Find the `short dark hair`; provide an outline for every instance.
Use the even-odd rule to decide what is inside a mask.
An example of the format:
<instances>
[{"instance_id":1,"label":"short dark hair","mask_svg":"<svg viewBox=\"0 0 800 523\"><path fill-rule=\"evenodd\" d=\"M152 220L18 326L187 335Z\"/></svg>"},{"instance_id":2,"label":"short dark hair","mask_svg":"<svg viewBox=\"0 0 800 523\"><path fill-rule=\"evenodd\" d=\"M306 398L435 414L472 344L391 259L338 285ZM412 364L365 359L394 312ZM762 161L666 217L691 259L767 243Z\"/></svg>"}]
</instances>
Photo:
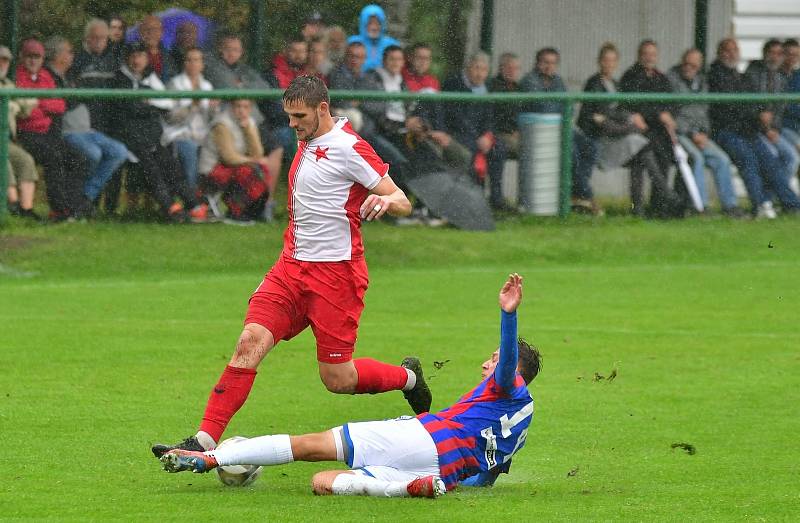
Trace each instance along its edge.
<instances>
[{"instance_id":1,"label":"short dark hair","mask_svg":"<svg viewBox=\"0 0 800 523\"><path fill-rule=\"evenodd\" d=\"M228 29L224 29L217 32L214 38L215 48L220 49L226 41L231 40L237 40L242 43L242 37L237 33Z\"/></svg>"},{"instance_id":2,"label":"short dark hair","mask_svg":"<svg viewBox=\"0 0 800 523\"><path fill-rule=\"evenodd\" d=\"M785 50L791 47L800 47L800 41L794 38L787 38L783 43L782 45L784 50Z\"/></svg>"},{"instance_id":3,"label":"short dark hair","mask_svg":"<svg viewBox=\"0 0 800 523\"><path fill-rule=\"evenodd\" d=\"M658 48L658 45L656 41L648 38L649 39L645 39L640 42L637 48L637 56L641 55L642 50L646 47L649 46L653 46L657 48Z\"/></svg>"},{"instance_id":4,"label":"short dark hair","mask_svg":"<svg viewBox=\"0 0 800 523\"><path fill-rule=\"evenodd\" d=\"M537 63L541 60L543 56L550 54L554 55L560 59L560 54L558 50L554 47L545 47L538 50L535 56L535 62Z\"/></svg>"},{"instance_id":5,"label":"short dark hair","mask_svg":"<svg viewBox=\"0 0 800 523\"><path fill-rule=\"evenodd\" d=\"M428 43L424 42L417 42L407 48L407 52L409 56L413 56L414 53L419 49L425 49L432 50L431 46Z\"/></svg>"},{"instance_id":6,"label":"short dark hair","mask_svg":"<svg viewBox=\"0 0 800 523\"><path fill-rule=\"evenodd\" d=\"M348 49L356 47L366 47L362 42L356 41L354 41L347 44L346 49Z\"/></svg>"},{"instance_id":7,"label":"short dark hair","mask_svg":"<svg viewBox=\"0 0 800 523\"><path fill-rule=\"evenodd\" d=\"M776 46L784 47L783 46L783 45L780 40L779 40L775 38L772 38L767 40L764 44L762 48L762 55L766 55L767 52L772 48Z\"/></svg>"},{"instance_id":8,"label":"short dark hair","mask_svg":"<svg viewBox=\"0 0 800 523\"><path fill-rule=\"evenodd\" d=\"M615 53L619 58L619 52L617 46L612 42L606 42L602 44L599 50L597 60L598 58L598 62L608 53Z\"/></svg>"},{"instance_id":9,"label":"short dark hair","mask_svg":"<svg viewBox=\"0 0 800 523\"><path fill-rule=\"evenodd\" d=\"M286 43L286 47L288 47L296 43L302 43L307 44L307 40L303 37L301 33L293 33L287 38Z\"/></svg>"},{"instance_id":10,"label":"short dark hair","mask_svg":"<svg viewBox=\"0 0 800 523\"><path fill-rule=\"evenodd\" d=\"M541 368L541 356L539 350L520 337L518 340L518 369L527 385L537 376Z\"/></svg>"},{"instance_id":11,"label":"short dark hair","mask_svg":"<svg viewBox=\"0 0 800 523\"><path fill-rule=\"evenodd\" d=\"M300 102L310 107L316 108L322 102L330 103L328 90L323 81L316 76L306 75L302 75L295 78L286 89L283 96L283 103L296 103Z\"/></svg>"},{"instance_id":12,"label":"short dark hair","mask_svg":"<svg viewBox=\"0 0 800 523\"><path fill-rule=\"evenodd\" d=\"M139 41L129 43L124 47L123 52L123 56L126 60L132 55L138 53L147 53L148 49L144 43Z\"/></svg>"},{"instance_id":13,"label":"short dark hair","mask_svg":"<svg viewBox=\"0 0 800 523\"><path fill-rule=\"evenodd\" d=\"M389 54L393 52L400 51L402 54L403 50L402 47L393 44L386 47L383 52L382 59L384 61L385 61Z\"/></svg>"},{"instance_id":14,"label":"short dark hair","mask_svg":"<svg viewBox=\"0 0 800 523\"><path fill-rule=\"evenodd\" d=\"M704 55L702 51L700 49L696 48L690 48L686 50L685 50L681 56L681 62L684 62L689 55L693 53L699 53L701 57L701 61L704 61Z\"/></svg>"}]
</instances>

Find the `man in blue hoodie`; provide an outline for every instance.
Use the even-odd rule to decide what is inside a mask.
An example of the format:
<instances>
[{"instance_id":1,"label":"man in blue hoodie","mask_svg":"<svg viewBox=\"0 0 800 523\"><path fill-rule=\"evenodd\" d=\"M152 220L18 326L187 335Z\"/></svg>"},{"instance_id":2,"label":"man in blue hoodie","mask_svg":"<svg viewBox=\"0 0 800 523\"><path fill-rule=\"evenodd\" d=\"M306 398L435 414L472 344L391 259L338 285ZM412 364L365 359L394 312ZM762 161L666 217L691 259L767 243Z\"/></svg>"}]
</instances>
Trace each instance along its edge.
<instances>
[{"instance_id":1,"label":"man in blue hoodie","mask_svg":"<svg viewBox=\"0 0 800 523\"><path fill-rule=\"evenodd\" d=\"M386 47L393 45L401 46L399 41L385 34L386 26L386 16L383 10L379 5L371 4L364 7L360 13L359 34L350 36L347 41L348 44L356 42L363 44L366 48L367 54L362 70L365 72L380 67L382 64L383 53Z\"/></svg>"}]
</instances>

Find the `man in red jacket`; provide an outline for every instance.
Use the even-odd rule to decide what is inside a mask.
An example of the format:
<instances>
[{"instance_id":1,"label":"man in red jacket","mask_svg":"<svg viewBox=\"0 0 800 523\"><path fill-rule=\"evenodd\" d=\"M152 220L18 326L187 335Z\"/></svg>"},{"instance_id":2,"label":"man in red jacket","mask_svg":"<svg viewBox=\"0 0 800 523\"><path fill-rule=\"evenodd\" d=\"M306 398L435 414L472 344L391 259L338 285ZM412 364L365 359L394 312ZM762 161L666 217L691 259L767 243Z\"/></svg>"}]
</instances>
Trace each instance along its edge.
<instances>
[{"instance_id":1,"label":"man in red jacket","mask_svg":"<svg viewBox=\"0 0 800 523\"><path fill-rule=\"evenodd\" d=\"M287 42L284 52L276 55L272 63L272 73L281 89L286 89L293 80L305 72L305 67L308 57L308 43L303 39L302 35L293 35Z\"/></svg>"},{"instance_id":2,"label":"man in red jacket","mask_svg":"<svg viewBox=\"0 0 800 523\"><path fill-rule=\"evenodd\" d=\"M18 120L17 126L19 142L43 168L48 203L51 209L50 218L54 221L63 221L71 216L69 196L74 193L70 187L78 182L69 179L64 167L64 156L66 145L61 136L60 127L60 117L65 112L66 106L64 99L50 98L41 98L29 116ZM20 88L41 89L56 89L55 81L47 70L43 68L44 50L42 43L34 39L29 39L23 42L20 55L20 62L16 70L16 86Z\"/></svg>"}]
</instances>

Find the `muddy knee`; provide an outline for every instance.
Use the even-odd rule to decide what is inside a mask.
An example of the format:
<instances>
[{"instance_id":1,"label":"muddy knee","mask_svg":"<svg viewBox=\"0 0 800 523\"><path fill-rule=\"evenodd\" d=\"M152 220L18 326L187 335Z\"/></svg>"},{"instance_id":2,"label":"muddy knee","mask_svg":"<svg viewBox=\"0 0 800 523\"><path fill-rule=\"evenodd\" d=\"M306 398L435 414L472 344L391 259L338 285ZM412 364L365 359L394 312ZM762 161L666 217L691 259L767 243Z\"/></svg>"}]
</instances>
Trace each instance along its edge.
<instances>
[{"instance_id":1,"label":"muddy knee","mask_svg":"<svg viewBox=\"0 0 800 523\"><path fill-rule=\"evenodd\" d=\"M230 362L232 366L243 368L256 368L260 362L274 344L273 337L269 330L259 325L253 324L247 324L243 330L237 342L234 354Z\"/></svg>"}]
</instances>

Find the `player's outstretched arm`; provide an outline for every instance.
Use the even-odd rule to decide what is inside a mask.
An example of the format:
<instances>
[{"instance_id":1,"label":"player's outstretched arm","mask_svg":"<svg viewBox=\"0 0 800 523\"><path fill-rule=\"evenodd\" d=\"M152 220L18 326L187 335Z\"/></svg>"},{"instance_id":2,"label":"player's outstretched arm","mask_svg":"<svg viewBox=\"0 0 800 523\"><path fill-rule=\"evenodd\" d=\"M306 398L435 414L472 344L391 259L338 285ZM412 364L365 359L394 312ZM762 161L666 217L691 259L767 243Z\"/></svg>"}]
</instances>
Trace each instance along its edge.
<instances>
[{"instance_id":1,"label":"player's outstretched arm","mask_svg":"<svg viewBox=\"0 0 800 523\"><path fill-rule=\"evenodd\" d=\"M506 391L513 389L518 361L517 330L517 322L516 311L522 299L522 277L516 273L512 273L504 284L499 295L499 304L501 308L501 335L498 365L495 369L495 380Z\"/></svg>"},{"instance_id":2,"label":"player's outstretched arm","mask_svg":"<svg viewBox=\"0 0 800 523\"><path fill-rule=\"evenodd\" d=\"M378 184L372 189L371 193L365 200L360 209L360 213L363 219L370 221L378 219L386 213L396 216L406 216L410 214L412 209L411 205L405 194L393 181L389 176L384 176Z\"/></svg>"}]
</instances>

